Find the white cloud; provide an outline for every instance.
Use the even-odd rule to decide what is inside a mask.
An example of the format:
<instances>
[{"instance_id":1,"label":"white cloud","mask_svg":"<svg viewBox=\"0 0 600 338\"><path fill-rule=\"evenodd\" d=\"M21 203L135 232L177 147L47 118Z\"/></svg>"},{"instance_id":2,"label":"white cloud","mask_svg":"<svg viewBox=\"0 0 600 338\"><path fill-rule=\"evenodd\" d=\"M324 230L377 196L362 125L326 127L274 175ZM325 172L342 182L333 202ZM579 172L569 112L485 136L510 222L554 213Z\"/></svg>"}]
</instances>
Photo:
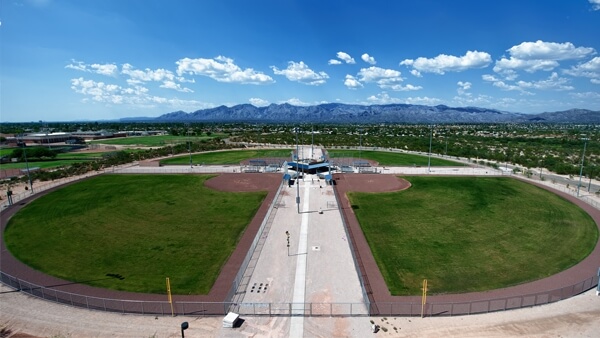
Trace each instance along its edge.
<instances>
[{"instance_id":1,"label":"white cloud","mask_svg":"<svg viewBox=\"0 0 600 338\"><path fill-rule=\"evenodd\" d=\"M403 86L400 84L387 85L383 84L385 85L380 85L380 88L385 89L389 89L395 91L413 91L420 90L423 88L420 86L416 86L409 84Z\"/></svg>"},{"instance_id":2,"label":"white cloud","mask_svg":"<svg viewBox=\"0 0 600 338\"><path fill-rule=\"evenodd\" d=\"M361 58L363 61L368 63L372 65L376 64L375 58L366 53L364 53L361 57Z\"/></svg>"},{"instance_id":3,"label":"white cloud","mask_svg":"<svg viewBox=\"0 0 600 338\"><path fill-rule=\"evenodd\" d=\"M432 105L438 104L442 101L434 98L424 97L412 97L400 99L401 98L390 97L387 92L384 91L379 94L370 96L367 98L368 104L391 104L400 103L409 104Z\"/></svg>"},{"instance_id":4,"label":"white cloud","mask_svg":"<svg viewBox=\"0 0 600 338\"><path fill-rule=\"evenodd\" d=\"M328 62L329 65L339 65L343 63L339 60L334 59L330 59Z\"/></svg>"},{"instance_id":5,"label":"white cloud","mask_svg":"<svg viewBox=\"0 0 600 338\"><path fill-rule=\"evenodd\" d=\"M406 98L404 102L408 104L431 105L430 106L439 104L442 102L441 100L436 98L422 97L408 97L410 98Z\"/></svg>"},{"instance_id":6,"label":"white cloud","mask_svg":"<svg viewBox=\"0 0 600 338\"><path fill-rule=\"evenodd\" d=\"M471 82L464 82L460 81L456 84L460 87L457 89L458 95L463 96L463 95L467 96L472 95L466 91L471 88L472 85Z\"/></svg>"},{"instance_id":7,"label":"white cloud","mask_svg":"<svg viewBox=\"0 0 600 338\"><path fill-rule=\"evenodd\" d=\"M131 64L126 63L122 65L122 69L121 73L129 76L133 81L131 82L143 82L156 81L158 82L168 80L173 81L175 77L172 71L161 69L152 70L147 68L144 70L135 69Z\"/></svg>"},{"instance_id":8,"label":"white cloud","mask_svg":"<svg viewBox=\"0 0 600 338\"><path fill-rule=\"evenodd\" d=\"M355 64L355 60L348 54L344 52L341 51L336 54L337 58L338 58L348 64Z\"/></svg>"},{"instance_id":9,"label":"white cloud","mask_svg":"<svg viewBox=\"0 0 600 338\"><path fill-rule=\"evenodd\" d=\"M549 79L544 80L529 82L521 81L517 82L517 85L522 88L544 90L573 90L574 87L566 85L569 81L568 79L559 77L557 73L553 72L548 78Z\"/></svg>"},{"instance_id":10,"label":"white cloud","mask_svg":"<svg viewBox=\"0 0 600 338\"><path fill-rule=\"evenodd\" d=\"M344 84L347 88L352 89L362 88L363 86L364 85L353 76L348 74L347 74L345 79Z\"/></svg>"},{"instance_id":11,"label":"white cloud","mask_svg":"<svg viewBox=\"0 0 600 338\"><path fill-rule=\"evenodd\" d=\"M373 66L368 68L363 68L359 71L358 75L360 81L369 82L375 82L379 84L387 84L395 82L400 82L404 79L401 78L401 72L396 70L390 69L386 69L378 67Z\"/></svg>"},{"instance_id":12,"label":"white cloud","mask_svg":"<svg viewBox=\"0 0 600 338\"><path fill-rule=\"evenodd\" d=\"M493 69L495 72L503 74L512 75L514 79L515 70L523 70L527 72L532 73L538 71L550 71L559 66L558 62L554 60L523 60L512 57L510 59L504 58L497 61Z\"/></svg>"},{"instance_id":13,"label":"white cloud","mask_svg":"<svg viewBox=\"0 0 600 338\"><path fill-rule=\"evenodd\" d=\"M579 93L570 93L571 96L574 97L581 99L600 99L600 92L581 92Z\"/></svg>"},{"instance_id":14,"label":"white cloud","mask_svg":"<svg viewBox=\"0 0 600 338\"><path fill-rule=\"evenodd\" d=\"M102 75L109 76L116 76L118 71L118 67L114 64L92 64L90 67L97 73Z\"/></svg>"},{"instance_id":15,"label":"white cloud","mask_svg":"<svg viewBox=\"0 0 600 338\"><path fill-rule=\"evenodd\" d=\"M194 91L188 88L181 87L181 84L168 80L165 80L162 85L159 86L162 88L173 89L178 91L181 92L186 92L190 93Z\"/></svg>"},{"instance_id":16,"label":"white cloud","mask_svg":"<svg viewBox=\"0 0 600 338\"><path fill-rule=\"evenodd\" d=\"M399 103L403 103L403 101L402 100L398 98L390 97L388 93L386 92L381 92L380 94L369 96L367 99L370 105L371 104L384 104Z\"/></svg>"},{"instance_id":17,"label":"white cloud","mask_svg":"<svg viewBox=\"0 0 600 338\"><path fill-rule=\"evenodd\" d=\"M460 81L456 83L458 84L457 85L463 90L467 90L471 88L472 84L469 82L464 82Z\"/></svg>"},{"instance_id":18,"label":"white cloud","mask_svg":"<svg viewBox=\"0 0 600 338\"><path fill-rule=\"evenodd\" d=\"M482 76L483 81L491 82L494 86L507 91L518 91L524 94L533 95L528 89L545 90L557 90L561 91L574 89L574 87L567 85L569 81L568 79L559 77L557 73L553 72L548 78L544 80L527 82L525 81L519 81L514 84L509 84L499 79L492 75L487 74Z\"/></svg>"},{"instance_id":19,"label":"white cloud","mask_svg":"<svg viewBox=\"0 0 600 338\"><path fill-rule=\"evenodd\" d=\"M69 64L64 68L87 72L94 73L107 76L116 76L118 72L118 67L114 64L94 64L88 65L81 61L71 60L71 64Z\"/></svg>"},{"instance_id":20,"label":"white cloud","mask_svg":"<svg viewBox=\"0 0 600 338\"><path fill-rule=\"evenodd\" d=\"M591 60L587 62L571 67L572 68L563 72L567 74L578 77L587 77L592 78L592 80L596 79L600 79L600 57L596 57ZM597 82L591 81L595 83Z\"/></svg>"},{"instance_id":21,"label":"white cloud","mask_svg":"<svg viewBox=\"0 0 600 338\"><path fill-rule=\"evenodd\" d=\"M458 57L450 55L441 54L431 59L420 57L415 60L410 59L406 59L399 63L401 65L410 66L420 72L418 73L425 72L443 74L448 71L459 72L474 68L483 68L488 66L492 62L490 54L484 52L474 51L467 51L464 56Z\"/></svg>"},{"instance_id":22,"label":"white cloud","mask_svg":"<svg viewBox=\"0 0 600 338\"><path fill-rule=\"evenodd\" d=\"M421 73L417 70L416 69L412 69L410 72L413 76L418 77L422 77Z\"/></svg>"},{"instance_id":23,"label":"white cloud","mask_svg":"<svg viewBox=\"0 0 600 338\"><path fill-rule=\"evenodd\" d=\"M503 57L497 61L493 69L496 72L504 75L507 80L514 80L517 76L515 70L523 70L530 73L541 71L551 71L560 65L558 61L574 59L580 59L596 53L595 48L583 47L575 47L572 43L568 42L562 43L546 42L539 40L535 42L524 42L508 49L510 56L509 58Z\"/></svg>"},{"instance_id":24,"label":"white cloud","mask_svg":"<svg viewBox=\"0 0 600 338\"><path fill-rule=\"evenodd\" d=\"M309 106L312 104L310 103L304 102L297 98L293 98L283 101L278 102L281 104L286 103L296 106Z\"/></svg>"},{"instance_id":25,"label":"white cloud","mask_svg":"<svg viewBox=\"0 0 600 338\"><path fill-rule=\"evenodd\" d=\"M591 79L590 82L596 84L600 84L600 79Z\"/></svg>"},{"instance_id":26,"label":"white cloud","mask_svg":"<svg viewBox=\"0 0 600 338\"><path fill-rule=\"evenodd\" d=\"M484 95L472 96L469 92L468 95L460 95L453 98L454 103L458 106L489 106L492 98L490 96Z\"/></svg>"},{"instance_id":27,"label":"white cloud","mask_svg":"<svg viewBox=\"0 0 600 338\"><path fill-rule=\"evenodd\" d=\"M77 93L84 95L83 102L90 102L101 103L111 105L129 105L138 108L142 108L153 107L157 105L178 109L197 110L195 109L215 107L213 104L192 100L183 100L176 98L167 98L149 95L147 88L140 86L136 86L124 88L120 86L92 80L87 80L82 77L71 79L71 88Z\"/></svg>"},{"instance_id":28,"label":"white cloud","mask_svg":"<svg viewBox=\"0 0 600 338\"><path fill-rule=\"evenodd\" d=\"M492 75L486 74L485 73L482 77L483 81L491 82L494 86L506 91L517 91L521 92L525 94L533 94L525 91L520 87L516 85L510 85Z\"/></svg>"},{"instance_id":29,"label":"white cloud","mask_svg":"<svg viewBox=\"0 0 600 338\"><path fill-rule=\"evenodd\" d=\"M275 75L284 75L288 80L298 82L309 85L319 85L324 84L329 77L327 73L321 71L317 73L312 70L302 61L297 63L293 61L289 61L286 69L281 70L274 66L271 67Z\"/></svg>"},{"instance_id":30,"label":"white cloud","mask_svg":"<svg viewBox=\"0 0 600 338\"><path fill-rule=\"evenodd\" d=\"M535 42L524 42L507 50L510 53L511 57L522 60L554 60L556 61L572 59L580 59L595 53L594 48L584 47L575 47L571 42L562 43L546 42L539 40Z\"/></svg>"},{"instance_id":31,"label":"white cloud","mask_svg":"<svg viewBox=\"0 0 600 338\"><path fill-rule=\"evenodd\" d=\"M592 9L595 10L600 10L600 0L589 0L590 4L592 4Z\"/></svg>"},{"instance_id":32,"label":"white cloud","mask_svg":"<svg viewBox=\"0 0 600 338\"><path fill-rule=\"evenodd\" d=\"M181 59L176 62L177 66L177 74L180 76L186 74L206 76L220 82L248 84L264 84L273 83L274 81L271 77L261 72L258 72L251 68L242 69L234 63L233 59L222 56L219 56L213 59L195 58L197 59L185 58Z\"/></svg>"},{"instance_id":33,"label":"white cloud","mask_svg":"<svg viewBox=\"0 0 600 338\"><path fill-rule=\"evenodd\" d=\"M259 98L250 98L249 101L251 104L257 107L261 107L269 105L269 101Z\"/></svg>"}]
</instances>

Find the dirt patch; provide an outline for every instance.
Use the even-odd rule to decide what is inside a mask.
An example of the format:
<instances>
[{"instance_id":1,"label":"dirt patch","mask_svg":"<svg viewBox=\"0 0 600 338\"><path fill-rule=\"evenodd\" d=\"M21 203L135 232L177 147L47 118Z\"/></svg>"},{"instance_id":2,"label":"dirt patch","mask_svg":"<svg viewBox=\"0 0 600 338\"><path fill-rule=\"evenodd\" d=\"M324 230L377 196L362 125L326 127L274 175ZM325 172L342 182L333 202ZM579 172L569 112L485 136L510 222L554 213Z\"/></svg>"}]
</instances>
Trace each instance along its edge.
<instances>
[{"instance_id":1,"label":"dirt patch","mask_svg":"<svg viewBox=\"0 0 600 338\"><path fill-rule=\"evenodd\" d=\"M337 184L342 184L344 192L388 192L408 189L412 185L408 181L393 175L371 174L334 174L333 177Z\"/></svg>"},{"instance_id":2,"label":"dirt patch","mask_svg":"<svg viewBox=\"0 0 600 338\"><path fill-rule=\"evenodd\" d=\"M238 173L233 173L229 174L220 174L220 175L210 179L205 182L205 186L216 190L232 192L270 191L280 186L282 176L280 174Z\"/></svg>"}]
</instances>

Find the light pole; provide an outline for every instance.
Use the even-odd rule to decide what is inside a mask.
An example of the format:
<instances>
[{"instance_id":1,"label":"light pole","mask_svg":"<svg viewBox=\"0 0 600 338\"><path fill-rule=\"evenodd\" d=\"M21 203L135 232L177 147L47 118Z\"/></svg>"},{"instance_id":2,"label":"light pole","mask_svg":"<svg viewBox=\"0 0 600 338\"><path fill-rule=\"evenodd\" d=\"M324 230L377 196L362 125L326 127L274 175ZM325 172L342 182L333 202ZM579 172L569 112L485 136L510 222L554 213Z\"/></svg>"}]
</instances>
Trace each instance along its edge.
<instances>
[{"instance_id":1,"label":"light pole","mask_svg":"<svg viewBox=\"0 0 600 338\"><path fill-rule=\"evenodd\" d=\"M298 215L300 212L300 206L299 185L299 153L298 134L298 130L297 126L295 130L296 134L296 178L295 183L297 187L297 194L296 199L297 209Z\"/></svg>"},{"instance_id":2,"label":"light pole","mask_svg":"<svg viewBox=\"0 0 600 338\"><path fill-rule=\"evenodd\" d=\"M582 156L580 168L580 173L578 186L577 191L577 197L579 197L579 195L581 184L583 169L585 155L588 138L583 138L584 142L584 146Z\"/></svg>"},{"instance_id":3,"label":"light pole","mask_svg":"<svg viewBox=\"0 0 600 338\"><path fill-rule=\"evenodd\" d=\"M593 176L593 172L595 168L595 166L590 166L591 169L589 175L589 181L588 185L587 192L590 192L591 185L591 181Z\"/></svg>"},{"instance_id":4,"label":"light pole","mask_svg":"<svg viewBox=\"0 0 600 338\"><path fill-rule=\"evenodd\" d=\"M29 187L30 185L31 194L34 194L31 177L30 174L30 170L28 165L27 154L26 156L25 142L21 139L23 151L24 158L26 163L26 168L28 177Z\"/></svg>"},{"instance_id":5,"label":"light pole","mask_svg":"<svg viewBox=\"0 0 600 338\"><path fill-rule=\"evenodd\" d=\"M430 126L430 137L429 148L428 165L428 173L430 173L431 154L432 150L432 138L433 126Z\"/></svg>"},{"instance_id":6,"label":"light pole","mask_svg":"<svg viewBox=\"0 0 600 338\"><path fill-rule=\"evenodd\" d=\"M192 156L191 151L191 124L189 123L185 123L184 125L187 129L186 136L187 134L188 141L187 139L188 146L189 158L190 168L193 168Z\"/></svg>"}]
</instances>

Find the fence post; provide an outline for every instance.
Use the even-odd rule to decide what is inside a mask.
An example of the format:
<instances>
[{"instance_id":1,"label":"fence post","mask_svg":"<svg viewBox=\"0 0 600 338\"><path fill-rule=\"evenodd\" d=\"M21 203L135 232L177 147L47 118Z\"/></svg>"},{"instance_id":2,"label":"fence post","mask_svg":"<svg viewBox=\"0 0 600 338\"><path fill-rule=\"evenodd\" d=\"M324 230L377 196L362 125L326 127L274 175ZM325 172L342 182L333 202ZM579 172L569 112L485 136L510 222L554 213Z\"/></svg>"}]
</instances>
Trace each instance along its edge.
<instances>
[{"instance_id":1,"label":"fence post","mask_svg":"<svg viewBox=\"0 0 600 338\"><path fill-rule=\"evenodd\" d=\"M597 275L599 278L598 277L599 281L597 286L596 295L599 296L600 296L600 267L599 267Z\"/></svg>"}]
</instances>

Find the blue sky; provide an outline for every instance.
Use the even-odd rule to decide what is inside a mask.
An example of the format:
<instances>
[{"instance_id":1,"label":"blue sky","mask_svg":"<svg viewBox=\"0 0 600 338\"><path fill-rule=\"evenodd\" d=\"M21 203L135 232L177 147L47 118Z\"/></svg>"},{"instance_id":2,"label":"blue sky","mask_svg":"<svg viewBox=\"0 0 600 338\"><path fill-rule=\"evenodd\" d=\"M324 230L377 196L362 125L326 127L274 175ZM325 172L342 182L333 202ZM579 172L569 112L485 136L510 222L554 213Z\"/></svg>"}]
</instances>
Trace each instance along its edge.
<instances>
[{"instance_id":1,"label":"blue sky","mask_svg":"<svg viewBox=\"0 0 600 338\"><path fill-rule=\"evenodd\" d=\"M310 105L331 102L355 104L409 103L413 104L488 107L513 112L534 113L580 108L600 110L600 0L507 0L503 1L455 0L369 0L240 1L212 0L0 0L0 122L99 120L141 116L156 116L178 110L191 111L218 106L249 103L259 106L285 102L297 105Z\"/></svg>"}]
</instances>

